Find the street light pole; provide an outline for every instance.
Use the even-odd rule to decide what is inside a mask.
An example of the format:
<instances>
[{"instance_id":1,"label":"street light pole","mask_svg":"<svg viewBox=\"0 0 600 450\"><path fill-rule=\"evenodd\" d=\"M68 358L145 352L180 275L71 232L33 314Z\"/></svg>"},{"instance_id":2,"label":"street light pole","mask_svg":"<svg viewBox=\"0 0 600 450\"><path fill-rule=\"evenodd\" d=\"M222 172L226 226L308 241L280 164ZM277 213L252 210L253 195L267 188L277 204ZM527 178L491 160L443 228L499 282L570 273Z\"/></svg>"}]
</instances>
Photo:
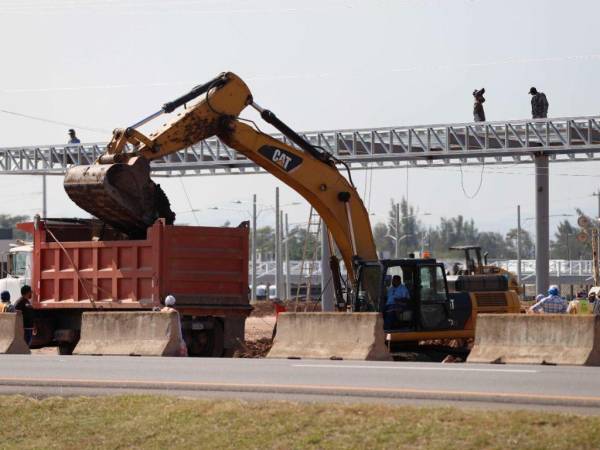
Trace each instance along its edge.
<instances>
[{"instance_id":1,"label":"street light pole","mask_svg":"<svg viewBox=\"0 0 600 450\"><path fill-rule=\"evenodd\" d=\"M395 234L396 238L395 243L395 258L399 258L400 256L400 204L396 202L395 207Z\"/></svg>"},{"instance_id":2,"label":"street light pole","mask_svg":"<svg viewBox=\"0 0 600 450\"><path fill-rule=\"evenodd\" d=\"M284 246L286 267L285 272L285 279L286 288L285 290L286 294L286 298L288 301L291 297L290 271L290 262L289 241L290 237L289 230L288 215L286 212L285 217L285 231Z\"/></svg>"},{"instance_id":3,"label":"street light pole","mask_svg":"<svg viewBox=\"0 0 600 450\"><path fill-rule=\"evenodd\" d=\"M257 279L257 249L256 245L257 223L257 196L255 193L253 196L252 224L251 239L252 256L251 257L252 264L251 273L251 282L252 286L251 299L252 303L257 301L257 285L256 287Z\"/></svg>"},{"instance_id":4,"label":"street light pole","mask_svg":"<svg viewBox=\"0 0 600 450\"><path fill-rule=\"evenodd\" d=\"M42 216L43 218L47 218L47 190L46 177L45 173L42 177L42 193L43 199L42 212Z\"/></svg>"},{"instance_id":5,"label":"street light pole","mask_svg":"<svg viewBox=\"0 0 600 450\"><path fill-rule=\"evenodd\" d=\"M521 269L522 271L521 258L521 214L520 205L517 205L517 274L518 284L521 285L522 274Z\"/></svg>"},{"instance_id":6,"label":"street light pole","mask_svg":"<svg viewBox=\"0 0 600 450\"><path fill-rule=\"evenodd\" d=\"M275 212L275 266L275 282L276 292L277 298L282 299L282 268L281 245L281 237L280 233L281 231L280 214L279 191L279 187L276 187Z\"/></svg>"}]
</instances>

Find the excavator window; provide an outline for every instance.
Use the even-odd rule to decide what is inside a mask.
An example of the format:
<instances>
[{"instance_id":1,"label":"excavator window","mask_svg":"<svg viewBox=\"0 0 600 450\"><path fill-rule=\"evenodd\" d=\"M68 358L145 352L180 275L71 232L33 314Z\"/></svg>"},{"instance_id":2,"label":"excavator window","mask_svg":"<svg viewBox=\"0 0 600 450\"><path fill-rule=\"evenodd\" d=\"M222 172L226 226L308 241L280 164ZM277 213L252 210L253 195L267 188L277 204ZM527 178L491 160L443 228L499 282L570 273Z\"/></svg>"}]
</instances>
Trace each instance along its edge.
<instances>
[{"instance_id":1,"label":"excavator window","mask_svg":"<svg viewBox=\"0 0 600 450\"><path fill-rule=\"evenodd\" d=\"M360 266L358 274L359 280L355 307L355 311L379 311L381 302L382 268L380 264L366 264Z\"/></svg>"},{"instance_id":2,"label":"excavator window","mask_svg":"<svg viewBox=\"0 0 600 450\"><path fill-rule=\"evenodd\" d=\"M446 300L446 288L445 279L442 267L435 265L429 265L420 267L420 274L421 302L437 302Z\"/></svg>"}]
</instances>

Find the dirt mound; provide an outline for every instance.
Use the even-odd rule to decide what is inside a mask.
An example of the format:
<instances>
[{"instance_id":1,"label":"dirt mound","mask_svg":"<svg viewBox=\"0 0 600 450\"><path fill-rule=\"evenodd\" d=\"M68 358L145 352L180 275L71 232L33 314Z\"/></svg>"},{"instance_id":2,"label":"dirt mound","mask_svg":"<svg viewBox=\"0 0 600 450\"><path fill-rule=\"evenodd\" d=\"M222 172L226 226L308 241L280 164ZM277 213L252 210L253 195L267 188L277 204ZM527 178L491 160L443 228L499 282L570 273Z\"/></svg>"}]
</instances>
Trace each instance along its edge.
<instances>
[{"instance_id":1,"label":"dirt mound","mask_svg":"<svg viewBox=\"0 0 600 450\"><path fill-rule=\"evenodd\" d=\"M305 302L305 301L296 303L295 301L292 300L288 301L284 301L279 303L284 306L288 312L317 312L321 311L321 306L320 302ZM275 306L274 301L266 300L264 301L259 301L253 304L253 310L250 316L253 317L260 317L274 315L275 313Z\"/></svg>"},{"instance_id":2,"label":"dirt mound","mask_svg":"<svg viewBox=\"0 0 600 450\"><path fill-rule=\"evenodd\" d=\"M253 341L246 341L243 345L243 349L236 351L233 356L235 358L264 358L272 347L273 340L270 338L263 338Z\"/></svg>"}]
</instances>

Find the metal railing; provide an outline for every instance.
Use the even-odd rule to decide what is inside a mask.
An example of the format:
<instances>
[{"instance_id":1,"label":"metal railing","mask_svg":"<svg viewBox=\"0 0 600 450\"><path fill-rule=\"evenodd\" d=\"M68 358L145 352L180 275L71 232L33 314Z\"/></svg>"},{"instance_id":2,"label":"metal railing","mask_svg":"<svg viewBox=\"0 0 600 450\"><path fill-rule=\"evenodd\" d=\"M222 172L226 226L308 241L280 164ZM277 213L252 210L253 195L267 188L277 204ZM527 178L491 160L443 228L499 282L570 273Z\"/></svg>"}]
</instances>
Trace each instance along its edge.
<instances>
[{"instance_id":1,"label":"metal railing","mask_svg":"<svg viewBox=\"0 0 600 450\"><path fill-rule=\"evenodd\" d=\"M549 275L554 277L569 276L592 277L592 260L549 260ZM521 268L522 278L524 279L535 275L535 260L521 260ZM517 260L499 260L491 262L492 264L516 274L517 272Z\"/></svg>"},{"instance_id":2,"label":"metal railing","mask_svg":"<svg viewBox=\"0 0 600 450\"><path fill-rule=\"evenodd\" d=\"M534 153L543 152L549 155L551 160L574 161L600 159L597 155L600 151L600 116L577 117L491 122L446 124L347 130L330 130L299 133L310 142L337 156L352 168L392 168L404 163L414 166L442 166L487 164L530 163ZM168 176L260 173L264 171L247 158L228 147L216 138L211 138L152 162L152 169L156 175ZM62 174L70 165L91 164L104 152L106 144L101 143L75 145L53 145L0 148L0 173L27 174ZM289 140L278 134L272 135L289 144Z\"/></svg>"}]
</instances>

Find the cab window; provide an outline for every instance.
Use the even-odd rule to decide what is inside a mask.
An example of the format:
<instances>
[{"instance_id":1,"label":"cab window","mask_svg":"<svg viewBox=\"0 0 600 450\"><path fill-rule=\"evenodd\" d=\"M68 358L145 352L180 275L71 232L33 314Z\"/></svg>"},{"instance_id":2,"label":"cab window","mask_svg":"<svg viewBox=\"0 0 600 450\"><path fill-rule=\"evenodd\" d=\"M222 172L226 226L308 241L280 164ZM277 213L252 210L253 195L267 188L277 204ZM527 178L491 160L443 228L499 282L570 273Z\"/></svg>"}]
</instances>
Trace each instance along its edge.
<instances>
[{"instance_id":1,"label":"cab window","mask_svg":"<svg viewBox=\"0 0 600 450\"><path fill-rule=\"evenodd\" d=\"M358 307L360 311L378 311L380 308L380 304L381 300L380 296L381 268L379 265L361 266L357 298L359 304Z\"/></svg>"},{"instance_id":2,"label":"cab window","mask_svg":"<svg viewBox=\"0 0 600 450\"><path fill-rule=\"evenodd\" d=\"M442 268L439 266L421 266L420 272L421 301L425 302L430 301L446 301L446 289L444 281L444 274Z\"/></svg>"},{"instance_id":3,"label":"cab window","mask_svg":"<svg viewBox=\"0 0 600 450\"><path fill-rule=\"evenodd\" d=\"M29 252L17 252L9 255L9 270L11 275L17 277L22 277L26 275Z\"/></svg>"}]
</instances>

